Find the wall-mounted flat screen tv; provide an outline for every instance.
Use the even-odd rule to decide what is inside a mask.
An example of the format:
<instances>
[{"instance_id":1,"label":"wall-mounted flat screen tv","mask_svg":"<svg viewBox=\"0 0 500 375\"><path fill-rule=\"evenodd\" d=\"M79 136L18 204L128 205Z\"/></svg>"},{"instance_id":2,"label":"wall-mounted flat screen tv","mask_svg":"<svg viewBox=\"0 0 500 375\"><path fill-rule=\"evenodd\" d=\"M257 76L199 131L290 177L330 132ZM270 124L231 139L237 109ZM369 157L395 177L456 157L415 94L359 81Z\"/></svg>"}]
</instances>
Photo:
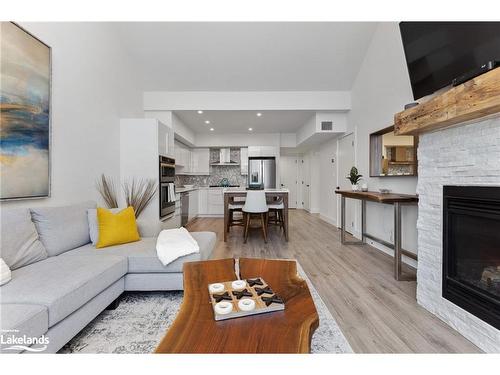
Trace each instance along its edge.
<instances>
[{"instance_id":1,"label":"wall-mounted flat screen tv","mask_svg":"<svg viewBox=\"0 0 500 375\"><path fill-rule=\"evenodd\" d=\"M401 22L399 25L414 98L418 99L433 93L439 89L451 84L454 79L473 72L489 62L500 61L500 22Z\"/></svg>"}]
</instances>

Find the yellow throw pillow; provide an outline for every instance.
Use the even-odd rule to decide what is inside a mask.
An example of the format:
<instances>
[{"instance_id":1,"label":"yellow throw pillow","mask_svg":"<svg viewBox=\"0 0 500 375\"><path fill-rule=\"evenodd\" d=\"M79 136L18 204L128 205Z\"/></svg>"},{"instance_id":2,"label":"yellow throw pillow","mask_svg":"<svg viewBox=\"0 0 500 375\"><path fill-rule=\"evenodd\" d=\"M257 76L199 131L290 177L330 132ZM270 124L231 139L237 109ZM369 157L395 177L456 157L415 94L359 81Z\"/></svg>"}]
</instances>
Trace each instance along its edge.
<instances>
[{"instance_id":1,"label":"yellow throw pillow","mask_svg":"<svg viewBox=\"0 0 500 375\"><path fill-rule=\"evenodd\" d=\"M134 209L131 206L115 214L107 209L98 207L97 210L98 230L99 234L98 243L96 244L96 248L100 248L137 241L140 240L136 222Z\"/></svg>"}]
</instances>

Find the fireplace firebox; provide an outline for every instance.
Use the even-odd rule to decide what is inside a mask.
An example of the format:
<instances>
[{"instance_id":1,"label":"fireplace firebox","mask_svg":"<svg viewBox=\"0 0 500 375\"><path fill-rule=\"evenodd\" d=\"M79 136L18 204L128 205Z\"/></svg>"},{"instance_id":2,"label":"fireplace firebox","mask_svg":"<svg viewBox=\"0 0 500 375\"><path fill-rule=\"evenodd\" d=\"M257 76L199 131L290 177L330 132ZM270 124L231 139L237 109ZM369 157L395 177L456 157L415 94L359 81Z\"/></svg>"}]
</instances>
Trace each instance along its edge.
<instances>
[{"instance_id":1,"label":"fireplace firebox","mask_svg":"<svg viewBox=\"0 0 500 375\"><path fill-rule=\"evenodd\" d=\"M500 330L500 187L492 186L443 186L443 297L459 306Z\"/></svg>"}]
</instances>

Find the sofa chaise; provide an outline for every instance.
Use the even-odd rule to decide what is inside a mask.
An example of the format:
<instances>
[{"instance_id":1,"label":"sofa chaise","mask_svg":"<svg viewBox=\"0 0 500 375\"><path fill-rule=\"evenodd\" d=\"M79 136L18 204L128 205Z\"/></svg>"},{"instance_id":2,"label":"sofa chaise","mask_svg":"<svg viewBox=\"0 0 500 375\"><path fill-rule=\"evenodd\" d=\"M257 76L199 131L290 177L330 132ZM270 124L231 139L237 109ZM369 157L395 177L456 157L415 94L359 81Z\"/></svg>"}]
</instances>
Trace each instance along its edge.
<instances>
[{"instance_id":1,"label":"sofa chaise","mask_svg":"<svg viewBox=\"0 0 500 375\"><path fill-rule=\"evenodd\" d=\"M183 289L182 270L184 262L208 259L215 247L216 235L212 232L196 232L190 233L199 244L200 252L182 257L164 267L156 255L156 233L150 233L136 242L99 249L95 248L90 241L87 210L97 207L94 201L63 207L49 207L29 209L1 209L1 256L11 268L12 279L0 287L0 304L1 332L4 337L13 333L18 337L24 336L35 338L44 335L49 341L43 353L55 353L125 291L162 291ZM35 344L28 349L6 350L9 345L1 344L1 351L8 353L35 350ZM147 231L139 225L139 231L143 236Z\"/></svg>"}]
</instances>

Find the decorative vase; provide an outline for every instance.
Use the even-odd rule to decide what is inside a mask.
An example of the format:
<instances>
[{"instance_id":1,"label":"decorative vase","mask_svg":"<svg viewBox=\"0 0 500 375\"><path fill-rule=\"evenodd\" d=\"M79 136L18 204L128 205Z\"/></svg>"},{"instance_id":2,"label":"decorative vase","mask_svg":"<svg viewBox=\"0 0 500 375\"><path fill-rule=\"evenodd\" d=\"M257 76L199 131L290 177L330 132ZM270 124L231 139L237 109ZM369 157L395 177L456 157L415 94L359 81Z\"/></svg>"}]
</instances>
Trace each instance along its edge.
<instances>
[{"instance_id":1,"label":"decorative vase","mask_svg":"<svg viewBox=\"0 0 500 375\"><path fill-rule=\"evenodd\" d=\"M352 191L359 191L359 186L357 184L353 184L351 185L352 187Z\"/></svg>"},{"instance_id":2,"label":"decorative vase","mask_svg":"<svg viewBox=\"0 0 500 375\"><path fill-rule=\"evenodd\" d=\"M368 191L368 185L365 183L364 182L361 186L361 191L366 192Z\"/></svg>"}]
</instances>

